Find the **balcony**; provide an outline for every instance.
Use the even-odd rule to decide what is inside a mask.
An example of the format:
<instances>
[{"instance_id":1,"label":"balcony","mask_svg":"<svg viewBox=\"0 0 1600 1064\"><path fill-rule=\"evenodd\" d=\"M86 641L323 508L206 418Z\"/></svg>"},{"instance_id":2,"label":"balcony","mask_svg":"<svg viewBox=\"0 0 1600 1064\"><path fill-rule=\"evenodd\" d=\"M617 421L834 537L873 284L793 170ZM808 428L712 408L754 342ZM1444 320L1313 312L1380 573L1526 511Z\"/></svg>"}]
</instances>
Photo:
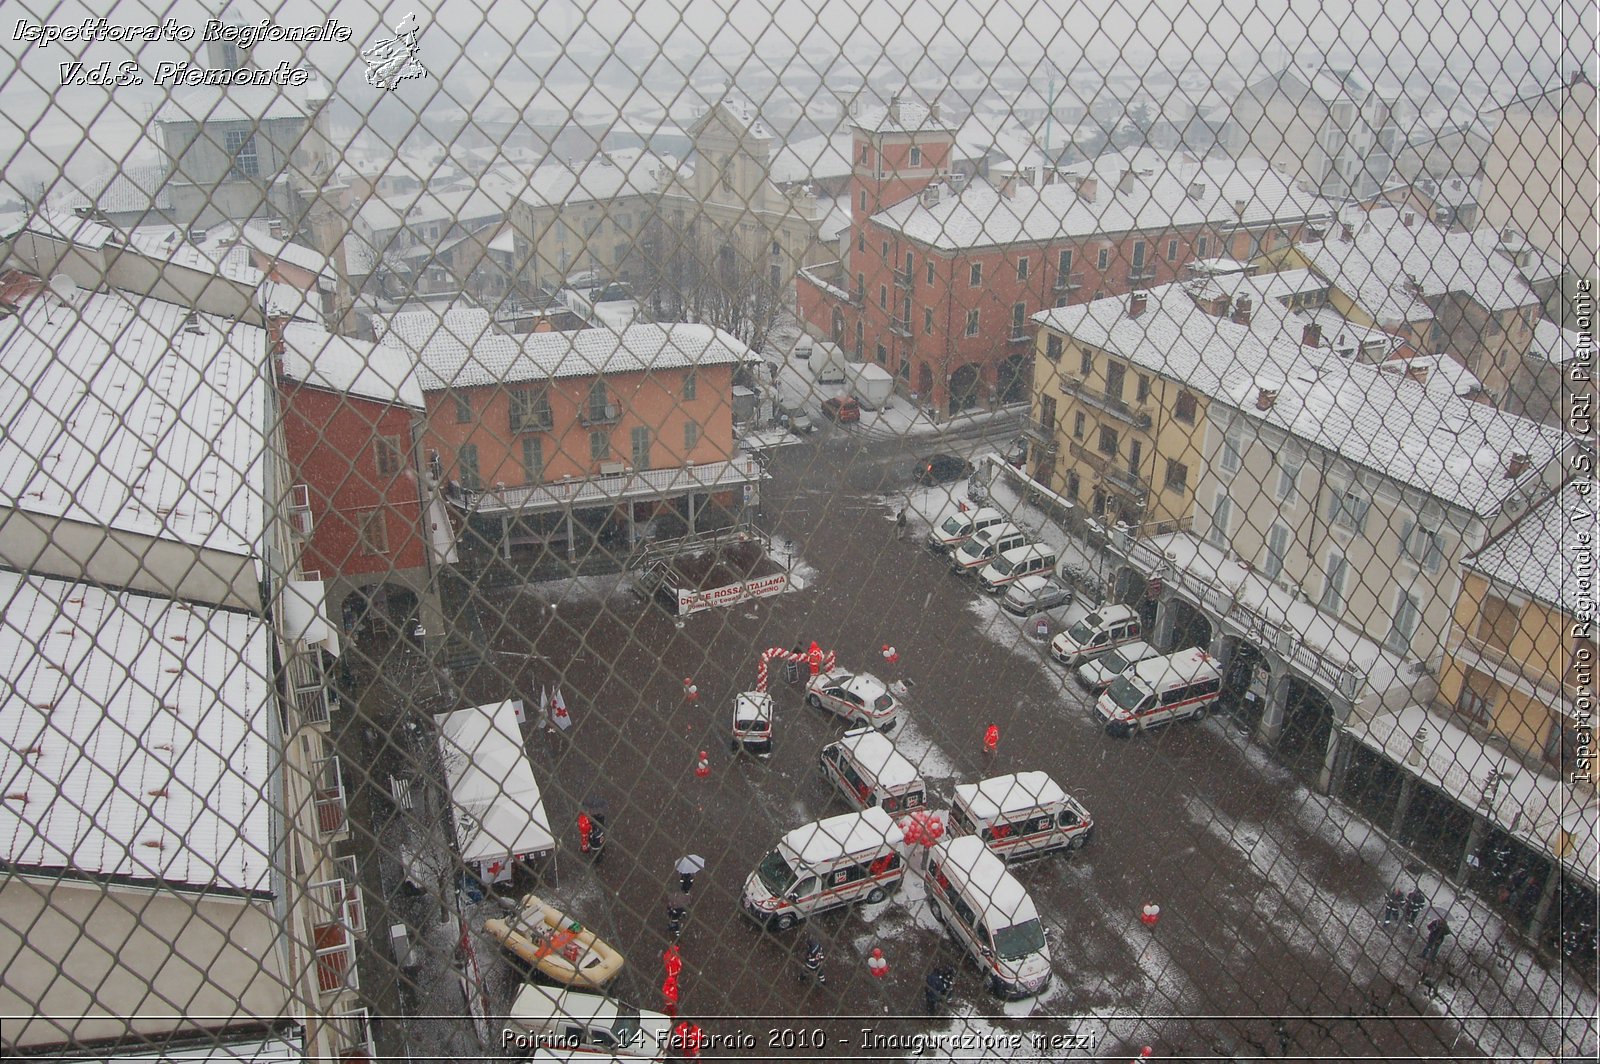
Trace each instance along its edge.
<instances>
[{"instance_id":1,"label":"balcony","mask_svg":"<svg viewBox=\"0 0 1600 1064\"><path fill-rule=\"evenodd\" d=\"M367 1008L351 1008L339 1015L343 1033L337 1058L342 1062L364 1062L377 1060L372 1037L370 1018Z\"/></svg>"},{"instance_id":2,"label":"balcony","mask_svg":"<svg viewBox=\"0 0 1600 1064\"><path fill-rule=\"evenodd\" d=\"M890 326L890 331L895 335L906 338L910 338L912 334L910 324L908 320L897 317L891 319Z\"/></svg>"},{"instance_id":3,"label":"balcony","mask_svg":"<svg viewBox=\"0 0 1600 1064\"><path fill-rule=\"evenodd\" d=\"M1006 340L1010 344L1017 344L1026 343L1031 340L1031 336L1026 330L1025 326L1020 326L1014 323L1012 327L1012 331Z\"/></svg>"},{"instance_id":4,"label":"balcony","mask_svg":"<svg viewBox=\"0 0 1600 1064\"><path fill-rule=\"evenodd\" d=\"M1154 281L1156 274L1152 266L1131 268L1127 276L1129 286L1134 287Z\"/></svg>"},{"instance_id":5,"label":"balcony","mask_svg":"<svg viewBox=\"0 0 1600 1064\"><path fill-rule=\"evenodd\" d=\"M1080 272L1064 275L1058 274L1053 287L1056 292L1071 292L1080 289L1084 286L1084 274Z\"/></svg>"},{"instance_id":6,"label":"balcony","mask_svg":"<svg viewBox=\"0 0 1600 1064\"><path fill-rule=\"evenodd\" d=\"M1539 701L1570 716L1574 713L1580 688L1551 674L1549 669L1512 656L1509 651L1472 635L1457 625L1452 625L1445 649L1462 664L1488 675L1502 686Z\"/></svg>"},{"instance_id":7,"label":"balcony","mask_svg":"<svg viewBox=\"0 0 1600 1064\"><path fill-rule=\"evenodd\" d=\"M586 406L580 417L581 424L587 426L614 424L620 421L620 406L613 404L606 404L603 409L595 405Z\"/></svg>"},{"instance_id":8,"label":"balcony","mask_svg":"<svg viewBox=\"0 0 1600 1064\"><path fill-rule=\"evenodd\" d=\"M319 833L325 842L346 834L348 829L347 805L338 756L330 756L316 763L315 769L318 785L313 795Z\"/></svg>"},{"instance_id":9,"label":"balcony","mask_svg":"<svg viewBox=\"0 0 1600 1064\"><path fill-rule=\"evenodd\" d=\"M295 484L292 489L289 510L290 526L292 535L300 539L308 539L314 532L314 518L312 512L308 486L304 484Z\"/></svg>"},{"instance_id":10,"label":"balcony","mask_svg":"<svg viewBox=\"0 0 1600 1064\"><path fill-rule=\"evenodd\" d=\"M1022 435L1032 441L1047 446L1053 446L1058 429L1056 425L1030 417L1025 420L1022 431Z\"/></svg>"},{"instance_id":11,"label":"balcony","mask_svg":"<svg viewBox=\"0 0 1600 1064\"><path fill-rule=\"evenodd\" d=\"M345 992L359 990L359 976L355 958L355 938L349 929L340 923L317 924L313 930L318 988L323 997L333 997Z\"/></svg>"},{"instance_id":12,"label":"balcony","mask_svg":"<svg viewBox=\"0 0 1600 1064\"><path fill-rule=\"evenodd\" d=\"M1136 413L1122 400L1101 392L1084 390L1077 393L1076 398L1089 405L1129 424L1136 424Z\"/></svg>"},{"instance_id":13,"label":"balcony","mask_svg":"<svg viewBox=\"0 0 1600 1064\"><path fill-rule=\"evenodd\" d=\"M1104 471L1104 478L1113 485L1118 488L1134 495L1149 499L1151 491L1150 483L1136 472L1122 466L1111 466Z\"/></svg>"},{"instance_id":14,"label":"balcony","mask_svg":"<svg viewBox=\"0 0 1600 1064\"><path fill-rule=\"evenodd\" d=\"M1115 456L1109 456L1085 447L1077 441L1069 443L1069 453L1074 457L1099 473L1104 473L1110 468Z\"/></svg>"},{"instance_id":15,"label":"balcony","mask_svg":"<svg viewBox=\"0 0 1600 1064\"><path fill-rule=\"evenodd\" d=\"M907 271L897 269L893 271L893 283L896 287L909 289L913 286L912 275L909 271Z\"/></svg>"}]
</instances>

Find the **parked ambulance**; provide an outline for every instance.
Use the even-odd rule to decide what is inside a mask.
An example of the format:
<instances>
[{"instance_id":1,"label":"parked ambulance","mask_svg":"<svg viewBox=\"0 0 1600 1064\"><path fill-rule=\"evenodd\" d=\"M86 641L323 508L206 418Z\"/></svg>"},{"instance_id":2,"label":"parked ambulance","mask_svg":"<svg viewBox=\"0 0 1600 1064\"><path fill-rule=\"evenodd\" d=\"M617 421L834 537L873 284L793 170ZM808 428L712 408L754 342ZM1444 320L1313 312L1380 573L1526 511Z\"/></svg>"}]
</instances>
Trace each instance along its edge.
<instances>
[{"instance_id":1,"label":"parked ambulance","mask_svg":"<svg viewBox=\"0 0 1600 1064\"><path fill-rule=\"evenodd\" d=\"M978 532L1007 521L1007 516L995 508L981 507L973 510L952 512L938 520L927 536L926 545L937 553L946 553L954 550Z\"/></svg>"},{"instance_id":2,"label":"parked ambulance","mask_svg":"<svg viewBox=\"0 0 1600 1064\"><path fill-rule=\"evenodd\" d=\"M1202 649L1192 648L1169 655L1147 659L1113 681L1097 702L1097 712L1111 734L1122 736L1176 720L1202 719L1220 696L1222 676L1213 658Z\"/></svg>"},{"instance_id":3,"label":"parked ambulance","mask_svg":"<svg viewBox=\"0 0 1600 1064\"><path fill-rule=\"evenodd\" d=\"M1036 995L1048 987L1052 974L1044 928L1030 895L977 836L946 837L932 845L923 874L932 913L985 974L990 991L1001 998L1014 999Z\"/></svg>"},{"instance_id":4,"label":"parked ambulance","mask_svg":"<svg viewBox=\"0 0 1600 1064\"><path fill-rule=\"evenodd\" d=\"M748 877L743 892L743 911L753 920L773 930L784 931L811 915L858 902L877 903L899 888L905 874L902 832L888 812L875 807L807 824L784 835Z\"/></svg>"},{"instance_id":5,"label":"parked ambulance","mask_svg":"<svg viewBox=\"0 0 1600 1064\"><path fill-rule=\"evenodd\" d=\"M1053 852L1080 849L1092 839L1094 823L1086 809L1059 786L1046 772L1035 770L990 778L977 783L957 785L951 819L952 834L978 836L993 853L1009 861Z\"/></svg>"},{"instance_id":6,"label":"parked ambulance","mask_svg":"<svg viewBox=\"0 0 1600 1064\"><path fill-rule=\"evenodd\" d=\"M602 1053L663 1061L673 1022L664 1014L625 1005L608 996L560 987L526 983L519 992L511 1008L502 1040L506 1048L530 1051L534 1049L581 1052L588 1054Z\"/></svg>"},{"instance_id":7,"label":"parked ambulance","mask_svg":"<svg viewBox=\"0 0 1600 1064\"><path fill-rule=\"evenodd\" d=\"M925 805L927 789L915 765L898 752L892 741L872 728L858 728L846 732L841 739L824 747L819 758L820 772L850 804L858 810L877 806L896 817Z\"/></svg>"},{"instance_id":8,"label":"parked ambulance","mask_svg":"<svg viewBox=\"0 0 1600 1064\"><path fill-rule=\"evenodd\" d=\"M1069 667L1075 667L1105 654L1119 646L1139 638L1142 634L1142 625L1134 608L1123 604L1109 604L1100 608L1055 637L1051 644L1051 654L1056 660Z\"/></svg>"}]
</instances>

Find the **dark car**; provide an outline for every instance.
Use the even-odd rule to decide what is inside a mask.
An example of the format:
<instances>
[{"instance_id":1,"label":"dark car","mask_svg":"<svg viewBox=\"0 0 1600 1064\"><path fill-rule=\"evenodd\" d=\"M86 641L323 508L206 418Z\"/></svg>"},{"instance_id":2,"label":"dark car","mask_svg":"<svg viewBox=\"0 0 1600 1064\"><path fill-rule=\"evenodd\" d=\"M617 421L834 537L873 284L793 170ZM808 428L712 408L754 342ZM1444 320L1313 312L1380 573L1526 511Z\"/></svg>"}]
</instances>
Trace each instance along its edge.
<instances>
[{"instance_id":1,"label":"dark car","mask_svg":"<svg viewBox=\"0 0 1600 1064\"><path fill-rule=\"evenodd\" d=\"M860 406L854 398L846 396L829 398L821 404L822 414L830 420L841 424L860 421Z\"/></svg>"},{"instance_id":2,"label":"dark car","mask_svg":"<svg viewBox=\"0 0 1600 1064\"><path fill-rule=\"evenodd\" d=\"M958 456L944 453L939 453L920 458L915 467L914 479L918 484L929 485L950 481L969 476L973 473L974 467L972 463Z\"/></svg>"}]
</instances>

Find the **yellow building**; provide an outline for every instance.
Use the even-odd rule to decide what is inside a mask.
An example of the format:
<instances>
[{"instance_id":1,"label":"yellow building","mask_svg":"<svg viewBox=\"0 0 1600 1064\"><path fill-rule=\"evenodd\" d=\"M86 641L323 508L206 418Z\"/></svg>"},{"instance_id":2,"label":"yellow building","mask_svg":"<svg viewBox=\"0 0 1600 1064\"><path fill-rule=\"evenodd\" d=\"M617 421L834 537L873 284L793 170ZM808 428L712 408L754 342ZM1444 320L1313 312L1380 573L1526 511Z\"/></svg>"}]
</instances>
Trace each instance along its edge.
<instances>
[{"instance_id":1,"label":"yellow building","mask_svg":"<svg viewBox=\"0 0 1600 1064\"><path fill-rule=\"evenodd\" d=\"M1593 610L1584 589L1592 586L1592 569L1586 577L1578 568L1580 552L1573 542L1580 528L1591 527L1597 499L1595 480L1572 480L1469 558L1440 677L1440 701L1464 722L1501 738L1528 759L1559 771L1568 782L1593 790L1593 713L1597 656ZM1588 525L1573 525L1574 514L1588 514Z\"/></svg>"},{"instance_id":2,"label":"yellow building","mask_svg":"<svg viewBox=\"0 0 1600 1064\"><path fill-rule=\"evenodd\" d=\"M1254 310L1248 297L1231 301L1225 296L1200 304L1179 284L1168 284L1142 292L1042 312L1033 319L1041 325L1036 338L1032 420L1035 449L1034 479L1109 523L1120 521L1153 534L1188 526L1194 512L1196 486L1202 478L1207 404L1230 374L1290 364L1301 350L1291 342L1264 339L1250 328Z\"/></svg>"}]
</instances>

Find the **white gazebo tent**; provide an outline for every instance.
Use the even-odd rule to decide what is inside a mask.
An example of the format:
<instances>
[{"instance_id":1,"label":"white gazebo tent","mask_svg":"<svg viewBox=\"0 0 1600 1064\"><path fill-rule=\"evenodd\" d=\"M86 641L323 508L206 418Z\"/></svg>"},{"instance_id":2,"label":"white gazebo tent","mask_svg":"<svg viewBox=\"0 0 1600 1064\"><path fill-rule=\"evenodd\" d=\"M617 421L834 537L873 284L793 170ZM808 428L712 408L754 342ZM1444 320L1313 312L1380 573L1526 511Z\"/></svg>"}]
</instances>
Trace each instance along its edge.
<instances>
[{"instance_id":1,"label":"white gazebo tent","mask_svg":"<svg viewBox=\"0 0 1600 1064\"><path fill-rule=\"evenodd\" d=\"M525 751L512 700L438 715L439 743L454 806L452 821L461 858L487 882L509 879L516 861L553 852L554 840L538 786Z\"/></svg>"}]
</instances>

